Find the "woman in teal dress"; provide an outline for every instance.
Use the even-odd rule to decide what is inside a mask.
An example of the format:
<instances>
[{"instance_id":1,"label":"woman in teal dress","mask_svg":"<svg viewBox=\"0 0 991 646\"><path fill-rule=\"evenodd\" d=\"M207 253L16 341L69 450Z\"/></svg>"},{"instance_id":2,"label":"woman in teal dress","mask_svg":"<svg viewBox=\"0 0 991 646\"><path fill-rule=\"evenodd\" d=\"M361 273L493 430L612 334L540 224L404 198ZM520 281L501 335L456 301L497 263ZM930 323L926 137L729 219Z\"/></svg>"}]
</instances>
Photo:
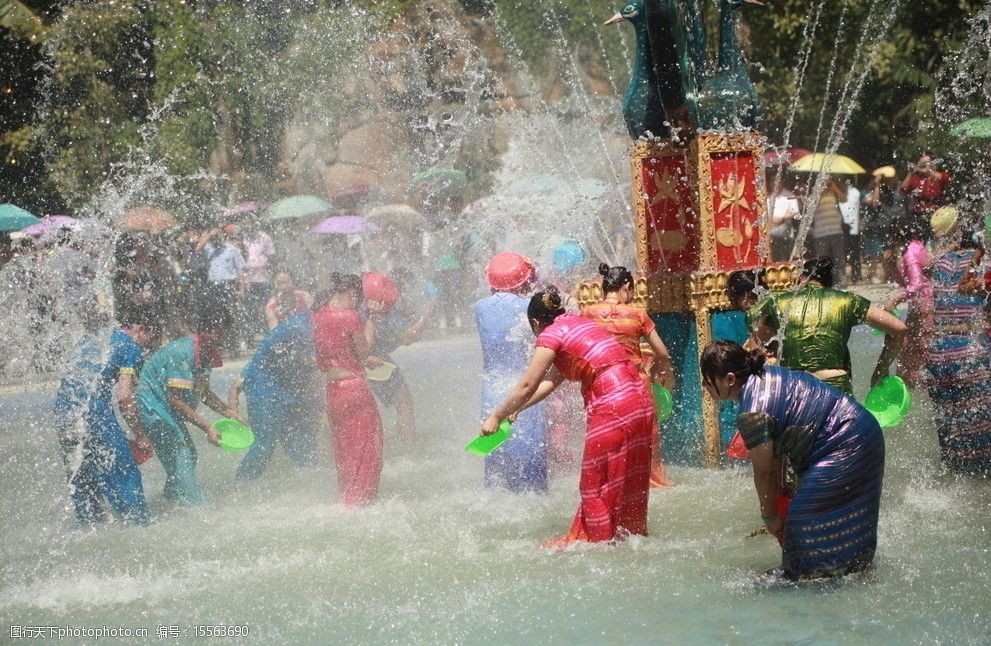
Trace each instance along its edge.
<instances>
[{"instance_id":1,"label":"woman in teal dress","mask_svg":"<svg viewBox=\"0 0 991 646\"><path fill-rule=\"evenodd\" d=\"M197 451L186 427L187 421L202 429L211 445L219 445L219 434L195 410L200 400L219 414L247 423L237 411L231 409L209 389L210 370L222 366L219 350L226 338L229 325L226 311L218 309L202 317L196 334L175 340L155 352L146 362L141 372L136 394L141 422L153 444L156 453L166 473L165 499L175 500L186 506L206 505L209 501L195 477Z\"/></svg>"}]
</instances>

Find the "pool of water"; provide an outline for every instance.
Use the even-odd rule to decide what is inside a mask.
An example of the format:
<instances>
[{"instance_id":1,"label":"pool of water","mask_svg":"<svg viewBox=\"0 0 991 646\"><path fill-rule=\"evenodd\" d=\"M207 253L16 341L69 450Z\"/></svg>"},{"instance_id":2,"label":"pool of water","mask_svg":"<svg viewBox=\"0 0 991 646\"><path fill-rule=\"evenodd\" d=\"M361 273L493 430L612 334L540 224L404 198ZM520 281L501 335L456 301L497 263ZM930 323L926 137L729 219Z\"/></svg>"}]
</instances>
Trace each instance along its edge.
<instances>
[{"instance_id":1,"label":"pool of water","mask_svg":"<svg viewBox=\"0 0 991 646\"><path fill-rule=\"evenodd\" d=\"M166 507L161 499L163 472L155 460L141 468L157 524L144 530L110 527L95 531L74 530L64 493L61 462L50 428L51 388L0 395L0 511L4 519L0 558L0 641L10 636L8 625L147 628L152 642L159 627L174 626L189 639L202 624L248 625L248 637L229 641L404 643L643 643L991 643L991 482L947 475L939 468L928 400L921 394L907 424L887 433L887 459L876 570L863 577L813 588L769 588L756 582L755 575L779 563L780 551L770 537L744 538L761 523L748 471L670 468L676 488L651 494L649 537L637 537L617 546L586 546L555 552L541 550L538 543L567 529L577 501L577 469L556 472L549 496L512 496L481 488L481 459L462 451L477 429L479 353L474 337L424 343L396 354L415 392L420 434L412 446L399 441L386 417L386 452L380 502L366 509L346 510L338 505L332 470L298 473L282 455L259 482L237 488L232 479L238 456L215 450L198 436L201 481L216 502L210 509L188 510ZM881 341L858 329L853 344L861 391ZM222 393L232 374L223 370L213 378Z\"/></svg>"}]
</instances>

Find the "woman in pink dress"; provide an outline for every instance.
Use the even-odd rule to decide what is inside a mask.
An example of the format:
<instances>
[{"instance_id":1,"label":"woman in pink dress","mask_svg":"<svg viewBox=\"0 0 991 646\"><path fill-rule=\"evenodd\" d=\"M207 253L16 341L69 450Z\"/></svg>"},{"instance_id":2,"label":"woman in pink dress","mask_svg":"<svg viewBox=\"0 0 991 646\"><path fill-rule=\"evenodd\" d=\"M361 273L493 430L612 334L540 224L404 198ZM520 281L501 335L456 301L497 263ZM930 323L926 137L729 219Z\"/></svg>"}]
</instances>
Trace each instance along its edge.
<instances>
[{"instance_id":1,"label":"woman in pink dress","mask_svg":"<svg viewBox=\"0 0 991 646\"><path fill-rule=\"evenodd\" d=\"M926 352L933 327L932 309L933 295L932 284L926 273L930 260L930 255L923 241L916 240L909 243L903 254L901 265L901 284L905 288L887 304L885 309L891 313L901 302L909 301L907 319L908 336L898 358L899 363L897 373L910 388L917 388L921 383L926 357Z\"/></svg>"},{"instance_id":2,"label":"woman in pink dress","mask_svg":"<svg viewBox=\"0 0 991 646\"><path fill-rule=\"evenodd\" d=\"M639 373L623 348L608 331L593 321L565 312L560 295L552 285L531 297L527 314L532 329L537 336L534 355L524 374L511 393L482 424L481 433L493 434L500 422L541 401L566 379L580 382L587 416L587 430L579 485L581 501L570 530L567 534L544 543L544 547L563 547L574 541L601 542L622 537L625 533L647 535L646 524L651 443L655 411L653 402Z\"/></svg>"},{"instance_id":3,"label":"woman in pink dress","mask_svg":"<svg viewBox=\"0 0 991 646\"><path fill-rule=\"evenodd\" d=\"M352 275L335 276L331 277L331 295L325 304L312 314L317 367L327 375L326 405L339 489L343 504L349 507L367 505L376 499L382 464L382 425L374 397L364 377L364 367L369 355L369 330L357 311L362 285L360 277Z\"/></svg>"}]
</instances>

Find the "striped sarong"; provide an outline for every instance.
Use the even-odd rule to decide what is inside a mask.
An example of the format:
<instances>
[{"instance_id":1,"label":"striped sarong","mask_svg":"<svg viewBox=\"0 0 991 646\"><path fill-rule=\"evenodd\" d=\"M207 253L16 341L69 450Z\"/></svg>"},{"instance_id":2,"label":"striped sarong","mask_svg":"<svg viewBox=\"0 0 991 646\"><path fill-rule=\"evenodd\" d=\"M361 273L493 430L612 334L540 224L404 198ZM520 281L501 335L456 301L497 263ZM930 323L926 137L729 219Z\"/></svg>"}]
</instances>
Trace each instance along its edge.
<instances>
[{"instance_id":1,"label":"striped sarong","mask_svg":"<svg viewBox=\"0 0 991 646\"><path fill-rule=\"evenodd\" d=\"M633 364L624 363L611 366L598 375L586 393L587 431L579 484L581 501L570 530L566 535L545 543L549 547L562 546L574 541L598 542L611 540L624 533L646 535L651 446L655 415L653 402Z\"/></svg>"}]
</instances>

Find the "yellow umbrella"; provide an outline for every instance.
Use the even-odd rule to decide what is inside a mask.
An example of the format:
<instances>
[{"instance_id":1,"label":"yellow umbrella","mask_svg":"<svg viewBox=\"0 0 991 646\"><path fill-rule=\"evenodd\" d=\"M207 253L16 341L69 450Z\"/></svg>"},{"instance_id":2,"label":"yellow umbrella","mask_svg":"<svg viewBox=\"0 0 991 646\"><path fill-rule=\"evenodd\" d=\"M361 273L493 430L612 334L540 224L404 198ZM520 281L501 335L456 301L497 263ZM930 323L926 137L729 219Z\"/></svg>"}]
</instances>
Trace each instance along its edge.
<instances>
[{"instance_id":1,"label":"yellow umbrella","mask_svg":"<svg viewBox=\"0 0 991 646\"><path fill-rule=\"evenodd\" d=\"M790 167L792 171L837 174L861 174L867 172L863 167L847 156L835 154L831 155L820 153L811 153L799 159Z\"/></svg>"},{"instance_id":2,"label":"yellow umbrella","mask_svg":"<svg viewBox=\"0 0 991 646\"><path fill-rule=\"evenodd\" d=\"M892 166L883 166L875 169L870 173L875 176L880 176L886 178L894 178L896 175L896 169Z\"/></svg>"}]
</instances>

